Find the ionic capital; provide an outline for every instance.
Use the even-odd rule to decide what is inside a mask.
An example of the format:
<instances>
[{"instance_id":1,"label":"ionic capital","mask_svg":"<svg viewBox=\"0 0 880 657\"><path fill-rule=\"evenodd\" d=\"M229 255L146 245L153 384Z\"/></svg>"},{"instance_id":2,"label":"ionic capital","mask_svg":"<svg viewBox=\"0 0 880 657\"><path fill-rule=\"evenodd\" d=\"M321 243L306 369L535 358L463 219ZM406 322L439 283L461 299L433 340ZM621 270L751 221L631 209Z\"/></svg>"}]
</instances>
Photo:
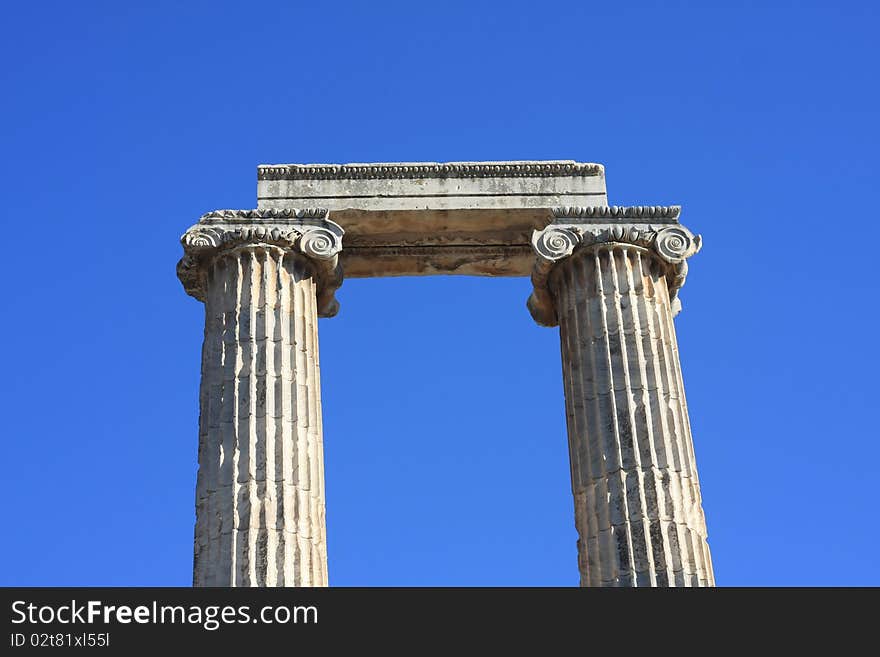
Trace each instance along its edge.
<instances>
[{"instance_id":1,"label":"ionic capital","mask_svg":"<svg viewBox=\"0 0 880 657\"><path fill-rule=\"evenodd\" d=\"M328 218L328 210L319 209L286 209L218 210L207 213L180 237L185 254L177 266L177 273L187 293L201 301L205 300L206 269L218 254L245 247L260 246L298 253L312 261L318 288L318 314L322 317L331 317L339 311L334 294L343 281L338 255L342 248L343 229Z\"/></svg>"},{"instance_id":2,"label":"ionic capital","mask_svg":"<svg viewBox=\"0 0 880 657\"><path fill-rule=\"evenodd\" d=\"M549 276L556 264L578 252L618 246L628 246L640 248L652 254L657 262L664 268L675 313L681 308L677 293L684 283L687 272L686 259L701 249L701 237L678 223L680 206L646 206L624 207L606 207L562 207L553 209L554 221L543 229L533 231L531 243L537 257L532 275L534 289L527 304L535 322L547 326L556 326L558 322L554 301L549 288Z\"/></svg>"}]
</instances>

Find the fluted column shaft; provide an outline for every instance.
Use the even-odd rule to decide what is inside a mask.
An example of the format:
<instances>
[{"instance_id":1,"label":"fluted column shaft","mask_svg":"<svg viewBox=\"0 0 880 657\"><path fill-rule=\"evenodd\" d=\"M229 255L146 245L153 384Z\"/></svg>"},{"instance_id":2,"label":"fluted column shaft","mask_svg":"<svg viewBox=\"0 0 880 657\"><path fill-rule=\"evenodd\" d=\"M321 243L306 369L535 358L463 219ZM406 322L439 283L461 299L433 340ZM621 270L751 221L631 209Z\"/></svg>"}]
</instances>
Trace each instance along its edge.
<instances>
[{"instance_id":1,"label":"fluted column shaft","mask_svg":"<svg viewBox=\"0 0 880 657\"><path fill-rule=\"evenodd\" d=\"M194 586L321 586L327 584L324 478L317 325L316 278L313 263L297 251L271 244L247 244L219 252L202 266L206 318L202 361L195 543Z\"/></svg>"},{"instance_id":2,"label":"fluted column shaft","mask_svg":"<svg viewBox=\"0 0 880 657\"><path fill-rule=\"evenodd\" d=\"M575 506L581 586L706 586L714 583L675 334L666 267L649 248L614 242L583 247L556 264L548 280L560 326L572 484Z\"/></svg>"}]
</instances>

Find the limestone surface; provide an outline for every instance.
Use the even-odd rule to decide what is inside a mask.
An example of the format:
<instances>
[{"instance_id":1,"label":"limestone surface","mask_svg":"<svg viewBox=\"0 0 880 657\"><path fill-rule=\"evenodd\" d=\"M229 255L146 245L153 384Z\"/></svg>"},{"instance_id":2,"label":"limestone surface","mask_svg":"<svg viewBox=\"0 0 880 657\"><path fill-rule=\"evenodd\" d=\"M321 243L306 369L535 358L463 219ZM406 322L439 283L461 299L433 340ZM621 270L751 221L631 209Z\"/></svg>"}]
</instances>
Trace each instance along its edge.
<instances>
[{"instance_id":1,"label":"limestone surface","mask_svg":"<svg viewBox=\"0 0 880 657\"><path fill-rule=\"evenodd\" d=\"M714 583L671 309L669 288L663 266L652 252L637 246L604 243L577 251L555 269L550 278L559 316L571 466L581 583L590 586L706 586Z\"/></svg>"},{"instance_id":2,"label":"limestone surface","mask_svg":"<svg viewBox=\"0 0 880 657\"><path fill-rule=\"evenodd\" d=\"M195 586L293 586L326 585L327 577L324 483L315 280L313 267L305 257L274 245L246 245L215 256L206 277L206 319L200 400L199 470L197 479L194 578Z\"/></svg>"}]
</instances>

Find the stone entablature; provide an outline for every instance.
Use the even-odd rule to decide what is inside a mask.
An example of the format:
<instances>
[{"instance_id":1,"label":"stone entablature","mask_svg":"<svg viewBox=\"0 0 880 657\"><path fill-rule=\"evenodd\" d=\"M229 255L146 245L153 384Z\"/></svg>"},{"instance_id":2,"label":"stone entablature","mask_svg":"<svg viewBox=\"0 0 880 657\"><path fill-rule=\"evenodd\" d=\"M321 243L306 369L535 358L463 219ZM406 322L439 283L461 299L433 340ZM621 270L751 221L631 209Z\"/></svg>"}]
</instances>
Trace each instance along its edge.
<instances>
[{"instance_id":1,"label":"stone entablature","mask_svg":"<svg viewBox=\"0 0 880 657\"><path fill-rule=\"evenodd\" d=\"M544 162L486 162L281 165L265 165L258 167L257 208L326 207L347 235L342 256L346 277L365 277L440 274L507 276L527 276L531 269L530 237L532 230L542 228L553 219L548 208L565 205L607 206L604 171L601 165L560 160ZM482 252L479 247L494 247Z\"/></svg>"}]
</instances>

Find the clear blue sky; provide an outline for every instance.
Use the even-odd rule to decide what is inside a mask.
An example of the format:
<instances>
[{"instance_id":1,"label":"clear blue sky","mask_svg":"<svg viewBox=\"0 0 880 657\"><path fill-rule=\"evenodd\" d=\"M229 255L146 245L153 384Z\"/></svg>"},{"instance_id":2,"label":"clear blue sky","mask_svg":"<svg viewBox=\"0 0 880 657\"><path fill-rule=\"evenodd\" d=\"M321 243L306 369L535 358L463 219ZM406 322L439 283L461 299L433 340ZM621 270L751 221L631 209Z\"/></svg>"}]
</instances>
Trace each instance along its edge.
<instances>
[{"instance_id":1,"label":"clear blue sky","mask_svg":"<svg viewBox=\"0 0 880 657\"><path fill-rule=\"evenodd\" d=\"M877 347L878 11L876 2L776 3L473 2L148 2L7 3L0 18L3 100L0 104L0 193L6 248L3 257L2 497L4 508L0 585L190 585L191 579L202 305L185 295L175 276L180 234L207 209L254 207L257 163L558 159L603 162L612 204L682 204L682 222L704 237L704 250L693 258L677 327L716 575L719 585L879 584ZM330 576L333 585L574 585L578 582L557 329L536 327L525 308L529 280L440 277L345 281L340 315L320 322Z\"/></svg>"}]
</instances>

